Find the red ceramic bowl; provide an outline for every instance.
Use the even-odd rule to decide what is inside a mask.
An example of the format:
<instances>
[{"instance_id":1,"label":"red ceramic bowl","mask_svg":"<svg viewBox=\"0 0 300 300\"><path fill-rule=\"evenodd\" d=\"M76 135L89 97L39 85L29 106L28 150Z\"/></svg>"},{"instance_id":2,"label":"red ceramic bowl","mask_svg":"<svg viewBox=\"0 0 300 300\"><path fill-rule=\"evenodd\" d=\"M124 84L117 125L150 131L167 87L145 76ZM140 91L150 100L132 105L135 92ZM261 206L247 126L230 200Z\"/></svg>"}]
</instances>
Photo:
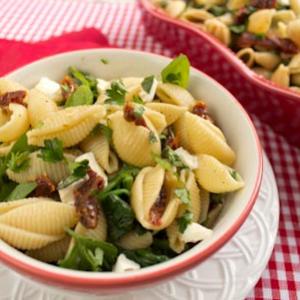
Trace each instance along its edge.
<instances>
[{"instance_id":1,"label":"red ceramic bowl","mask_svg":"<svg viewBox=\"0 0 300 300\"><path fill-rule=\"evenodd\" d=\"M62 287L68 290L102 294L107 293L121 293L128 289L134 289L159 283L193 267L207 258L228 241L245 221L255 203L261 182L262 170L262 150L254 127L248 115L239 103L226 89L203 73L192 68L189 89L195 97L206 101L210 112L224 132L228 141L236 153L235 167L242 176L246 184L239 192L228 194L224 209L214 229L213 234L210 238L198 244L190 250L166 262L137 271L125 273L99 272L83 272L64 269L35 260L13 248L0 239L0 261L5 263L10 267L23 274L28 278L43 282L50 286ZM159 75L161 70L170 62L169 58L144 52L117 49L85 50L66 53L47 58L25 66L9 74L8 78L17 81L30 88L35 85L43 75L55 80L61 79L66 72L69 66L75 66L100 78L112 79L126 77L143 77L151 74ZM100 62L100 58L105 58L109 63L105 66Z\"/></svg>"},{"instance_id":2,"label":"red ceramic bowl","mask_svg":"<svg viewBox=\"0 0 300 300\"><path fill-rule=\"evenodd\" d=\"M147 33L152 35L158 39L161 43L173 51L174 54L183 53L187 54L192 62L193 66L210 75L228 89L242 104L249 112L255 114L264 122L270 124L275 131L283 135L293 144L300 147L300 93L283 88L260 76L251 70L235 56L233 52L213 37L199 30L187 23L170 17L157 8L148 0L139 0L143 19Z\"/></svg>"}]
</instances>

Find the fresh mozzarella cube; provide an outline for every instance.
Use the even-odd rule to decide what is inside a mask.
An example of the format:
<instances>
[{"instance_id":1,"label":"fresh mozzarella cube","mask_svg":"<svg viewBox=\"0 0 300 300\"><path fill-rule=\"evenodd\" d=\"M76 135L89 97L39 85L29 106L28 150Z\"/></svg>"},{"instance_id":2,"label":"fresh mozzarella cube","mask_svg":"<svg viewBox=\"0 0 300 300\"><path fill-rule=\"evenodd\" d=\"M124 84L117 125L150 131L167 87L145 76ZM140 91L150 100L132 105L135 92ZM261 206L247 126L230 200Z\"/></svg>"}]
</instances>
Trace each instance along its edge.
<instances>
[{"instance_id":1,"label":"fresh mozzarella cube","mask_svg":"<svg viewBox=\"0 0 300 300\"><path fill-rule=\"evenodd\" d=\"M58 102L62 100L62 94L60 85L56 82L46 77L42 77L38 83L35 87L37 89L41 92L48 96L50 99L56 102Z\"/></svg>"},{"instance_id":2,"label":"fresh mozzarella cube","mask_svg":"<svg viewBox=\"0 0 300 300\"><path fill-rule=\"evenodd\" d=\"M61 201L62 202L70 205L74 205L75 201L74 192L74 190L78 189L84 180L85 179L81 179L62 189L59 189L58 191Z\"/></svg>"},{"instance_id":3,"label":"fresh mozzarella cube","mask_svg":"<svg viewBox=\"0 0 300 300\"><path fill-rule=\"evenodd\" d=\"M150 102L154 100L155 95L158 84L158 81L154 78L151 88L149 92L150 93L146 92L143 88L139 94L140 97L146 102Z\"/></svg>"},{"instance_id":4,"label":"fresh mozzarella cube","mask_svg":"<svg viewBox=\"0 0 300 300\"><path fill-rule=\"evenodd\" d=\"M198 160L197 156L193 155L192 155L187 151L181 147L177 149L176 148L175 152L186 166L192 170L198 168Z\"/></svg>"},{"instance_id":5,"label":"fresh mozzarella cube","mask_svg":"<svg viewBox=\"0 0 300 300\"><path fill-rule=\"evenodd\" d=\"M279 4L283 6L290 6L290 0L279 0Z\"/></svg>"},{"instance_id":6,"label":"fresh mozzarella cube","mask_svg":"<svg viewBox=\"0 0 300 300\"><path fill-rule=\"evenodd\" d=\"M138 270L141 268L140 265L133 261L127 258L124 254L120 254L117 259L116 263L113 267L113 272L119 273L123 273L125 272Z\"/></svg>"},{"instance_id":7,"label":"fresh mozzarella cube","mask_svg":"<svg viewBox=\"0 0 300 300\"><path fill-rule=\"evenodd\" d=\"M105 183L105 187L107 184L107 177L105 173L101 167L98 164L93 153L91 152L89 152L82 155L81 155L75 159L76 162L80 162L84 160L88 160L89 164L89 166L95 173L103 178Z\"/></svg>"},{"instance_id":8,"label":"fresh mozzarella cube","mask_svg":"<svg viewBox=\"0 0 300 300\"><path fill-rule=\"evenodd\" d=\"M102 92L110 88L111 87L111 83L108 81L101 79L97 79L97 90L99 94L100 94L104 93Z\"/></svg>"},{"instance_id":9,"label":"fresh mozzarella cube","mask_svg":"<svg viewBox=\"0 0 300 300\"><path fill-rule=\"evenodd\" d=\"M212 235L213 231L197 223L192 223L190 224L189 224L183 234L182 234L181 238L185 243L189 243L190 242L195 243L208 238Z\"/></svg>"}]
</instances>

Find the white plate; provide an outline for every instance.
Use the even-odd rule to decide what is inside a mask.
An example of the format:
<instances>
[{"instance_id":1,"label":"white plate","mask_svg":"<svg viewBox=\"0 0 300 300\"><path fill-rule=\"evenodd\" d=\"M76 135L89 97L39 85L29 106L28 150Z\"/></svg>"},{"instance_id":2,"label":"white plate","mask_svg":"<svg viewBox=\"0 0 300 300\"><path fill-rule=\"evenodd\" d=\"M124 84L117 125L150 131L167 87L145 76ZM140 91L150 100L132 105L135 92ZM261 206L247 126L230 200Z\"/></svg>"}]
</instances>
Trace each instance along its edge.
<instances>
[{"instance_id":1,"label":"white plate","mask_svg":"<svg viewBox=\"0 0 300 300\"><path fill-rule=\"evenodd\" d=\"M245 223L237 233L225 246L209 259L194 269L160 286L147 290L115 296L109 296L103 297L70 293L50 289L42 285L32 282L1 265L0 266L0 300L93 300L97 299L110 300L165 300L186 299L191 300L214 299L223 300L243 299L247 296L259 279L271 255L278 229L279 215L279 203L276 183L270 163L265 155L264 160L264 172L262 185L258 199L250 215Z\"/></svg>"}]
</instances>

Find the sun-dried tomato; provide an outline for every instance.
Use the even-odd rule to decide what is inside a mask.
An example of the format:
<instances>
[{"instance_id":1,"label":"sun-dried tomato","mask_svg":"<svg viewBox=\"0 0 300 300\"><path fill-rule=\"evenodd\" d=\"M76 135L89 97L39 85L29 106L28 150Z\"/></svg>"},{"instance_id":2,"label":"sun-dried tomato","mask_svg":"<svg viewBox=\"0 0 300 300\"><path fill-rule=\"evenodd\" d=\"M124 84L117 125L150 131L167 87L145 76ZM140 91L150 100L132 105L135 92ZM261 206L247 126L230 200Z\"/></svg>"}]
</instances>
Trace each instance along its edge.
<instances>
[{"instance_id":1,"label":"sun-dried tomato","mask_svg":"<svg viewBox=\"0 0 300 300\"><path fill-rule=\"evenodd\" d=\"M99 176L93 171L90 168L87 173L88 179L81 184L79 188L75 189L74 193L76 210L80 217L80 223L87 228L92 229L96 228L98 223L99 205L96 196L92 194L97 190L101 190L104 186L104 179L100 176Z\"/></svg>"},{"instance_id":2,"label":"sun-dried tomato","mask_svg":"<svg viewBox=\"0 0 300 300\"><path fill-rule=\"evenodd\" d=\"M166 187L163 185L159 194L159 195L154 203L151 208L149 214L150 221L152 224L157 226L160 225L161 221L161 219L165 211L167 203L167 199L168 195Z\"/></svg>"},{"instance_id":3,"label":"sun-dried tomato","mask_svg":"<svg viewBox=\"0 0 300 300\"><path fill-rule=\"evenodd\" d=\"M7 106L11 103L15 103L20 104L26 106L26 103L24 103L24 100L26 96L26 91L20 90L18 91L8 92L2 95L0 95L0 106Z\"/></svg>"},{"instance_id":4,"label":"sun-dried tomato","mask_svg":"<svg viewBox=\"0 0 300 300\"><path fill-rule=\"evenodd\" d=\"M74 79L71 77L67 75L66 75L61 82L62 89L62 95L64 100L67 100L74 92L78 87L78 86Z\"/></svg>"},{"instance_id":5,"label":"sun-dried tomato","mask_svg":"<svg viewBox=\"0 0 300 300\"><path fill-rule=\"evenodd\" d=\"M272 37L271 39L276 46L277 50L280 52L282 52L288 54L296 54L299 52L299 48L298 47L291 39L285 38Z\"/></svg>"},{"instance_id":6,"label":"sun-dried tomato","mask_svg":"<svg viewBox=\"0 0 300 300\"><path fill-rule=\"evenodd\" d=\"M126 121L130 122L134 122L136 126L140 126L147 127L147 125L142 115L141 116L136 114L133 105L129 103L125 103L127 104L124 107L124 117Z\"/></svg>"},{"instance_id":7,"label":"sun-dried tomato","mask_svg":"<svg viewBox=\"0 0 300 300\"><path fill-rule=\"evenodd\" d=\"M180 147L179 137L177 136L168 136L167 138L166 145L170 147L173 150L175 150Z\"/></svg>"},{"instance_id":8,"label":"sun-dried tomato","mask_svg":"<svg viewBox=\"0 0 300 300\"><path fill-rule=\"evenodd\" d=\"M276 8L276 2L278 1L274 0L251 0L249 4L251 6L259 9L263 9Z\"/></svg>"},{"instance_id":9,"label":"sun-dried tomato","mask_svg":"<svg viewBox=\"0 0 300 300\"><path fill-rule=\"evenodd\" d=\"M56 189L56 187L55 185L48 176L41 176L36 179L37 186L33 194L34 194L35 197L50 197Z\"/></svg>"}]
</instances>

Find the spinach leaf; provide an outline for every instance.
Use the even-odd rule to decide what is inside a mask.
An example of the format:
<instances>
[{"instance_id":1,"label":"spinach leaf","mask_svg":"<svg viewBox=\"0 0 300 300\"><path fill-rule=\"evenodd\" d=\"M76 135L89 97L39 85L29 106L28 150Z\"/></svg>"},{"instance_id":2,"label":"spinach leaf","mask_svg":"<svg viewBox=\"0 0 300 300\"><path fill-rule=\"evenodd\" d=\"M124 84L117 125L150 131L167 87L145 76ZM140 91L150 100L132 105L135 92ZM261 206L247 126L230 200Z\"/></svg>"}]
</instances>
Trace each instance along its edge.
<instances>
[{"instance_id":1,"label":"spinach leaf","mask_svg":"<svg viewBox=\"0 0 300 300\"><path fill-rule=\"evenodd\" d=\"M108 223L109 238L113 241L115 241L121 238L125 234L133 229L134 219L134 214L132 209L129 204L123 200L116 194L113 194L101 201L102 207Z\"/></svg>"},{"instance_id":2,"label":"spinach leaf","mask_svg":"<svg viewBox=\"0 0 300 300\"><path fill-rule=\"evenodd\" d=\"M23 134L15 143L11 149L8 155L8 156L12 154L13 153L29 152L32 152L36 150L38 148L35 146L29 145L28 142L27 135L25 134Z\"/></svg>"},{"instance_id":3,"label":"spinach leaf","mask_svg":"<svg viewBox=\"0 0 300 300\"><path fill-rule=\"evenodd\" d=\"M181 217L177 219L177 224L180 232L183 233L184 233L184 232L189 224L192 222L193 216L192 212L188 211L186 211Z\"/></svg>"},{"instance_id":4,"label":"spinach leaf","mask_svg":"<svg viewBox=\"0 0 300 300\"><path fill-rule=\"evenodd\" d=\"M178 85L184 88L187 88L189 82L190 64L190 63L187 56L182 54L176 58L168 65L163 69L161 73L162 79L164 83L171 83L173 84Z\"/></svg>"},{"instance_id":5,"label":"spinach leaf","mask_svg":"<svg viewBox=\"0 0 300 300\"><path fill-rule=\"evenodd\" d=\"M63 142L60 140L56 138L55 138L51 140L45 140L44 143L44 148L41 149L41 154L39 155L44 161L53 163L61 161L64 159L63 146Z\"/></svg>"},{"instance_id":6,"label":"spinach leaf","mask_svg":"<svg viewBox=\"0 0 300 300\"><path fill-rule=\"evenodd\" d=\"M75 239L75 244L72 250L65 258L65 259L59 262L59 266L65 268L77 270L88 271L101 271L99 270L111 271L112 267L116 260L118 253L118 249L112 244L103 241L97 240L80 235L69 229L66 229L67 233Z\"/></svg>"},{"instance_id":7,"label":"spinach leaf","mask_svg":"<svg viewBox=\"0 0 300 300\"><path fill-rule=\"evenodd\" d=\"M85 85L80 85L75 91L67 100L65 104L65 107L77 106L84 105L92 105L94 100L94 96L89 86Z\"/></svg>"},{"instance_id":8,"label":"spinach leaf","mask_svg":"<svg viewBox=\"0 0 300 300\"><path fill-rule=\"evenodd\" d=\"M17 185L15 182L10 181L4 182L3 179L0 188L0 202L7 201L7 197L10 195Z\"/></svg>"},{"instance_id":9,"label":"spinach leaf","mask_svg":"<svg viewBox=\"0 0 300 300\"><path fill-rule=\"evenodd\" d=\"M146 248L147 249L131 250L122 250L122 251L128 259L132 260L139 264L140 266L145 267L157 264L169 260L169 257L165 255L159 255L154 253L152 249Z\"/></svg>"},{"instance_id":10,"label":"spinach leaf","mask_svg":"<svg viewBox=\"0 0 300 300\"><path fill-rule=\"evenodd\" d=\"M105 100L105 104L110 104L123 105L125 102L125 98L126 92L125 87L119 82L115 81L111 83L111 85L110 89L106 90L106 94L108 97L109 98Z\"/></svg>"},{"instance_id":11,"label":"spinach leaf","mask_svg":"<svg viewBox=\"0 0 300 300\"><path fill-rule=\"evenodd\" d=\"M22 183L16 186L13 190L9 195L6 200L6 201L10 201L17 200L25 198L32 192L33 192L37 185L35 182L31 182L27 183Z\"/></svg>"},{"instance_id":12,"label":"spinach leaf","mask_svg":"<svg viewBox=\"0 0 300 300\"><path fill-rule=\"evenodd\" d=\"M143 90L149 94L151 90L154 80L154 76L153 75L145 78L144 79L141 84L141 85L143 89Z\"/></svg>"},{"instance_id":13,"label":"spinach leaf","mask_svg":"<svg viewBox=\"0 0 300 300\"><path fill-rule=\"evenodd\" d=\"M72 162L68 165L71 175L66 178L66 179L59 183L58 188L58 189L62 189L83 178L86 176L88 168L89 168L89 162L88 160L84 160L80 162Z\"/></svg>"}]
</instances>

